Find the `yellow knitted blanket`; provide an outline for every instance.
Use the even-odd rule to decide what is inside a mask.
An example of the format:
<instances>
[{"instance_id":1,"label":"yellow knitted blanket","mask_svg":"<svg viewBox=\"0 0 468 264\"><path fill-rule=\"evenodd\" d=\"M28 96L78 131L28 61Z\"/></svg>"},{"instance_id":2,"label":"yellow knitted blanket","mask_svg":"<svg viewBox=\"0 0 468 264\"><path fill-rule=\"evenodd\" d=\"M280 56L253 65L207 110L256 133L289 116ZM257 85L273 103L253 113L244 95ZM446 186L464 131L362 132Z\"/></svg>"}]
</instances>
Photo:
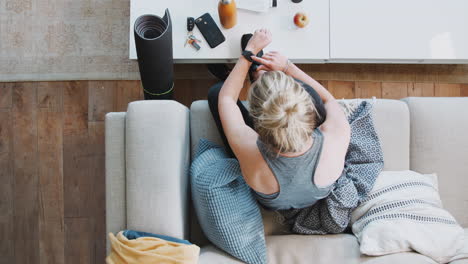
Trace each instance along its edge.
<instances>
[{"instance_id":1,"label":"yellow knitted blanket","mask_svg":"<svg viewBox=\"0 0 468 264\"><path fill-rule=\"evenodd\" d=\"M141 237L136 239L130 240L125 237L121 230L115 237L113 233L109 233L109 237L111 245L111 251L109 255L106 259L106 264L151 264L155 263L162 264L197 264L200 250L200 248L194 244L190 245L167 241L163 239L152 237Z\"/></svg>"}]
</instances>

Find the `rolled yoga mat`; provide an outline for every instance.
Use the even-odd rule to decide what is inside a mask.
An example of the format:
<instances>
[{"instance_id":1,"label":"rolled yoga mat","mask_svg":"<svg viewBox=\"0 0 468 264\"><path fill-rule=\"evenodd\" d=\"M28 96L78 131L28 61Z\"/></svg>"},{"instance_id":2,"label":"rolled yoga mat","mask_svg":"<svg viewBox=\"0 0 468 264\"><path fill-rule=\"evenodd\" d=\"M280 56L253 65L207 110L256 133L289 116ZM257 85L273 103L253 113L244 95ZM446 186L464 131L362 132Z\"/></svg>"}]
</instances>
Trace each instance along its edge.
<instances>
[{"instance_id":1,"label":"rolled yoga mat","mask_svg":"<svg viewBox=\"0 0 468 264\"><path fill-rule=\"evenodd\" d=\"M135 43L141 80L145 99L172 99L173 95L173 58L172 35L172 25L168 8L166 9L165 14L162 18L155 15L142 15L135 21L134 32Z\"/></svg>"}]
</instances>

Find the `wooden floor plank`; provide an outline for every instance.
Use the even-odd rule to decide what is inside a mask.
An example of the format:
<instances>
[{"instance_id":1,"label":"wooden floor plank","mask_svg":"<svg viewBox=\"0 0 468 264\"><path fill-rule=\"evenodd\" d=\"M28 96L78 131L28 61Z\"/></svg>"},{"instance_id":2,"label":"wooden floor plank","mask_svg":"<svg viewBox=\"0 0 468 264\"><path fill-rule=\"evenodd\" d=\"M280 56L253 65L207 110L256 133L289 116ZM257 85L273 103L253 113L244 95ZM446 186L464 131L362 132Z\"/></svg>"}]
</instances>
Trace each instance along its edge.
<instances>
[{"instance_id":1,"label":"wooden floor plank","mask_svg":"<svg viewBox=\"0 0 468 264\"><path fill-rule=\"evenodd\" d=\"M95 253L95 263L104 263L106 248L105 249L106 241L105 214L105 160L104 139L105 141L104 133L105 131L104 126L104 122L89 122L89 142L92 147L90 156L89 171L90 174L94 180L93 187L94 202L93 207L93 216L95 225L94 231Z\"/></svg>"},{"instance_id":2,"label":"wooden floor plank","mask_svg":"<svg viewBox=\"0 0 468 264\"><path fill-rule=\"evenodd\" d=\"M94 224L92 218L65 218L65 263L70 264L95 264L94 247Z\"/></svg>"},{"instance_id":3,"label":"wooden floor plank","mask_svg":"<svg viewBox=\"0 0 468 264\"><path fill-rule=\"evenodd\" d=\"M375 96L377 98L382 98L382 86L381 82L356 82L356 88L355 93L357 98L371 98Z\"/></svg>"},{"instance_id":4,"label":"wooden floor plank","mask_svg":"<svg viewBox=\"0 0 468 264\"><path fill-rule=\"evenodd\" d=\"M63 155L62 150L63 142L62 135L63 113L47 109L38 112L38 149L39 155L38 159L39 173L39 193L40 199L39 226L40 264L57 263L65 263L64 254L64 244L65 240L64 225L64 206L63 183Z\"/></svg>"},{"instance_id":5,"label":"wooden floor plank","mask_svg":"<svg viewBox=\"0 0 468 264\"><path fill-rule=\"evenodd\" d=\"M328 81L328 87L327 87L330 93L337 99L348 99L355 98L355 82L349 81Z\"/></svg>"},{"instance_id":6,"label":"wooden floor plank","mask_svg":"<svg viewBox=\"0 0 468 264\"><path fill-rule=\"evenodd\" d=\"M39 208L38 197L37 144L37 107L36 109L37 96L36 83L22 83L13 85L13 154L13 164L15 181L14 184L15 205L14 210L15 258L17 263L36 263L39 258L39 227L38 214Z\"/></svg>"},{"instance_id":7,"label":"wooden floor plank","mask_svg":"<svg viewBox=\"0 0 468 264\"><path fill-rule=\"evenodd\" d=\"M93 215L89 208L92 208L93 186L93 181L92 177L89 173L90 146L88 136L88 82L81 83L75 82L66 87L64 94L63 149L63 167L64 199L64 217L89 217Z\"/></svg>"},{"instance_id":8,"label":"wooden floor plank","mask_svg":"<svg viewBox=\"0 0 468 264\"><path fill-rule=\"evenodd\" d=\"M93 177L90 173L90 147L88 135L87 131L80 134L64 135L63 153L64 189L64 217L92 217L93 213L92 209L94 201L93 196L94 181Z\"/></svg>"},{"instance_id":9,"label":"wooden floor plank","mask_svg":"<svg viewBox=\"0 0 468 264\"><path fill-rule=\"evenodd\" d=\"M461 96L461 85L459 84L450 84L436 83L435 86L435 96L438 97L457 97Z\"/></svg>"},{"instance_id":10,"label":"wooden floor plank","mask_svg":"<svg viewBox=\"0 0 468 264\"><path fill-rule=\"evenodd\" d=\"M74 81L72 82L68 82L64 89L63 94L63 105L64 111L63 132L65 135L72 134L77 134L86 133L88 129L87 125L88 125L88 81Z\"/></svg>"},{"instance_id":11,"label":"wooden floor plank","mask_svg":"<svg viewBox=\"0 0 468 264\"><path fill-rule=\"evenodd\" d=\"M141 81L65 81L61 82L46 82L0 83L0 187L0 238L11 242L0 244L0 263L104 263L105 251L105 211L104 116L108 111L126 111L128 103L142 98ZM468 84L459 84L466 78L458 74L452 83L449 77L451 66L441 66L442 79L444 83L436 84L431 66L408 67L371 65L305 65L305 69L318 79L338 97L355 97L366 98L373 97L399 98L405 96L405 83L407 96L468 96ZM195 100L206 99L208 89L217 81L206 73L206 69L199 68L185 74L194 78L176 78L174 99L188 106ZM247 90L243 88L241 99L245 99ZM14 251L23 253L18 255Z\"/></svg>"},{"instance_id":12,"label":"wooden floor plank","mask_svg":"<svg viewBox=\"0 0 468 264\"><path fill-rule=\"evenodd\" d=\"M0 83L0 108L11 108L12 104L12 89L13 83Z\"/></svg>"},{"instance_id":13,"label":"wooden floor plank","mask_svg":"<svg viewBox=\"0 0 468 264\"><path fill-rule=\"evenodd\" d=\"M183 104L188 107L190 107L191 101L191 89L192 89L190 80L182 79L181 80L177 79L179 80L175 80L174 87L174 100L178 101L179 103Z\"/></svg>"},{"instance_id":14,"label":"wooden floor plank","mask_svg":"<svg viewBox=\"0 0 468 264\"><path fill-rule=\"evenodd\" d=\"M119 81L116 86L114 93L113 104L113 111L118 112L126 111L127 109L128 103L142 99L142 91L143 91L141 86L140 81Z\"/></svg>"},{"instance_id":15,"label":"wooden floor plank","mask_svg":"<svg viewBox=\"0 0 468 264\"><path fill-rule=\"evenodd\" d=\"M115 89L118 83L114 81L89 81L88 121L104 121L106 112L113 112L113 98Z\"/></svg>"},{"instance_id":16,"label":"wooden floor plank","mask_svg":"<svg viewBox=\"0 0 468 264\"><path fill-rule=\"evenodd\" d=\"M50 111L60 112L63 111L63 89L67 86L67 82L39 82L38 87L37 104L39 108L46 108Z\"/></svg>"},{"instance_id":17,"label":"wooden floor plank","mask_svg":"<svg viewBox=\"0 0 468 264\"><path fill-rule=\"evenodd\" d=\"M207 99L208 89L219 81L218 80L212 79L197 79L195 80L176 80L175 85L176 83L174 94L174 100L175 100L189 107L193 101L199 100L203 100Z\"/></svg>"},{"instance_id":18,"label":"wooden floor plank","mask_svg":"<svg viewBox=\"0 0 468 264\"><path fill-rule=\"evenodd\" d=\"M411 83L403 82L382 82L382 98L391 99L400 99L404 98L408 96L408 87Z\"/></svg>"},{"instance_id":19,"label":"wooden floor plank","mask_svg":"<svg viewBox=\"0 0 468 264\"><path fill-rule=\"evenodd\" d=\"M13 141L11 112L0 112L0 192L0 237L2 241L0 244L0 259L4 259L14 261L14 230L14 177L12 169L12 147Z\"/></svg>"}]
</instances>

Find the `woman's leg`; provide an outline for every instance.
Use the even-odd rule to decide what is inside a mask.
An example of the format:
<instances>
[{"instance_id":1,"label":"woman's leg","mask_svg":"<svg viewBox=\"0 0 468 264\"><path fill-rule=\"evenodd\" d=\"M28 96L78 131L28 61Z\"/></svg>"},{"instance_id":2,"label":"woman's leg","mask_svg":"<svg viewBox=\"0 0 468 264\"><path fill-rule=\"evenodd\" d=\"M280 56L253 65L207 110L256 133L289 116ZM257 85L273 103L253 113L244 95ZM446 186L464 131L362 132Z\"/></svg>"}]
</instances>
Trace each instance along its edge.
<instances>
[{"instance_id":1,"label":"woman's leg","mask_svg":"<svg viewBox=\"0 0 468 264\"><path fill-rule=\"evenodd\" d=\"M211 87L208 92L208 102L210 110L217 127L219 133L225 146L226 151L231 157L235 157L235 156L230 147L227 139L224 132L220 118L218 108L218 101L219 93L222 87L223 82L219 82ZM243 117L244 121L249 127L253 128L253 121L248 111L244 106L240 100L238 100L237 103Z\"/></svg>"}]
</instances>

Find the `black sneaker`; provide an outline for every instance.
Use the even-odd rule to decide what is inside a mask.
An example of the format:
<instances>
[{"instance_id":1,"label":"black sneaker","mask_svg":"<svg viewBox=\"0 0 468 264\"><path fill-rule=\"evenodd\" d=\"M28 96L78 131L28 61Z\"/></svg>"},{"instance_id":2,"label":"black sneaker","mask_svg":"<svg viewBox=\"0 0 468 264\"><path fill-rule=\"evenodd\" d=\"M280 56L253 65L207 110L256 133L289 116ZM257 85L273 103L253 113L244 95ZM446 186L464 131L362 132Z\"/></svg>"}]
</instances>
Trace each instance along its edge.
<instances>
[{"instance_id":1,"label":"black sneaker","mask_svg":"<svg viewBox=\"0 0 468 264\"><path fill-rule=\"evenodd\" d=\"M251 66L249 69L249 77L251 84L254 80L253 73L254 72L256 71L258 66L262 64L256 61L253 61ZM244 51L248 42L253 35L254 34L249 33L248 34L244 34L241 39L241 47L242 51ZM264 53L263 54L263 50L262 50L255 55L258 57L262 57Z\"/></svg>"},{"instance_id":2,"label":"black sneaker","mask_svg":"<svg viewBox=\"0 0 468 264\"><path fill-rule=\"evenodd\" d=\"M225 81L229 75L231 71L231 69L225 64L207 64L208 71L215 77L220 80L223 81Z\"/></svg>"}]
</instances>

